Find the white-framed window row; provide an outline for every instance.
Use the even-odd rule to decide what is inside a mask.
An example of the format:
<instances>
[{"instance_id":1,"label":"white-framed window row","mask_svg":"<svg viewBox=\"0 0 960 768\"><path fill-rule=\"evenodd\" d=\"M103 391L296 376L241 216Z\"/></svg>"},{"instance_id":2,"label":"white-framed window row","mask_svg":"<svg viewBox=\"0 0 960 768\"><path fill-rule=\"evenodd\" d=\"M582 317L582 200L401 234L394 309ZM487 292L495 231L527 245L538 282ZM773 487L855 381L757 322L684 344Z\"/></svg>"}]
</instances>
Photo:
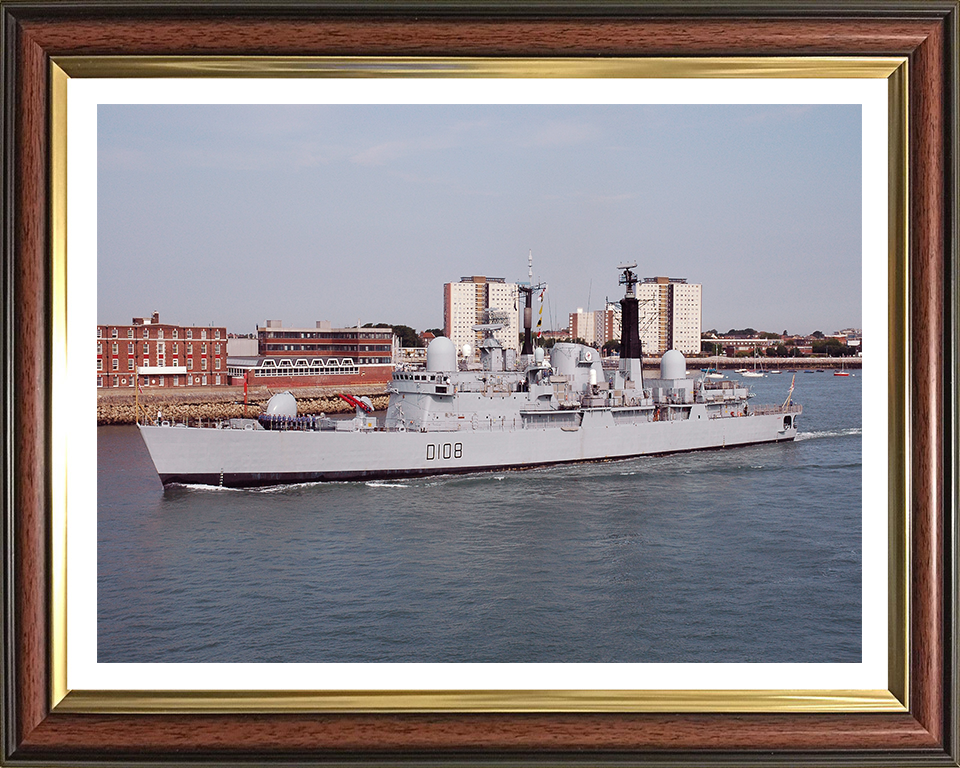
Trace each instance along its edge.
<instances>
[{"instance_id":1,"label":"white-framed window row","mask_svg":"<svg viewBox=\"0 0 960 768\"><path fill-rule=\"evenodd\" d=\"M331 358L325 361L321 359L313 359L310 365L306 365L307 360L297 360L298 365L293 365L291 361L280 359L279 364L271 359L265 359L254 371L254 377L275 377L333 375L357 375L360 371L359 365L351 358L336 359ZM391 362L389 358L372 359L368 362L381 361ZM244 373L238 369L237 375Z\"/></svg>"}]
</instances>

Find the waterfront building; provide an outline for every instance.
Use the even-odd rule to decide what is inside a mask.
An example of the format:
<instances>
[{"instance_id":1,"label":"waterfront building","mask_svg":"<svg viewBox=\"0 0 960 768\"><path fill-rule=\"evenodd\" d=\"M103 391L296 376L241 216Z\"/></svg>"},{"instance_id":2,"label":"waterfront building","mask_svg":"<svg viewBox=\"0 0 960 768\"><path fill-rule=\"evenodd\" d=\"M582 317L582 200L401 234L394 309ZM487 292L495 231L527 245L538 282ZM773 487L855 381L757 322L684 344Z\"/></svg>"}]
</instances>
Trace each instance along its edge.
<instances>
[{"instance_id":1,"label":"waterfront building","mask_svg":"<svg viewBox=\"0 0 960 768\"><path fill-rule=\"evenodd\" d=\"M465 344L470 344L477 356L480 342L483 338L483 332L473 330L473 326L492 322L500 323L504 326L493 334L505 350L519 351L520 322L519 317L518 288L517 283L507 283L504 278L480 276L462 277L459 283L448 283L444 285L444 334L453 341L458 351L462 351Z\"/></svg>"},{"instance_id":2,"label":"waterfront building","mask_svg":"<svg viewBox=\"0 0 960 768\"><path fill-rule=\"evenodd\" d=\"M97 325L97 386L101 388L134 388L137 368L149 369L149 374L141 375L141 385L147 387L214 386L227 384L226 328L213 326L186 326L160 322L158 311L149 318L133 318L131 325ZM166 368L171 369L169 374L162 371Z\"/></svg>"},{"instance_id":3,"label":"waterfront building","mask_svg":"<svg viewBox=\"0 0 960 768\"><path fill-rule=\"evenodd\" d=\"M569 326L571 337L575 339L583 339L587 344L600 348L608 341L620 339L621 331L621 309L619 304L608 303L605 309L591 312L584 312L582 308L578 308L576 312L569 314Z\"/></svg>"},{"instance_id":4,"label":"waterfront building","mask_svg":"<svg viewBox=\"0 0 960 768\"><path fill-rule=\"evenodd\" d=\"M702 285L688 283L685 278L650 277L637 284L636 290L639 301L640 337L644 355L659 356L673 348L684 354L700 354L701 348Z\"/></svg>"},{"instance_id":5,"label":"waterfront building","mask_svg":"<svg viewBox=\"0 0 960 768\"><path fill-rule=\"evenodd\" d=\"M329 321L317 321L314 328L284 328L281 320L268 320L266 326L257 329L257 354L253 356L232 356L227 360L232 383L242 383L245 375L250 386L288 387L362 385L384 386L391 380L398 341L391 328L333 328Z\"/></svg>"}]
</instances>

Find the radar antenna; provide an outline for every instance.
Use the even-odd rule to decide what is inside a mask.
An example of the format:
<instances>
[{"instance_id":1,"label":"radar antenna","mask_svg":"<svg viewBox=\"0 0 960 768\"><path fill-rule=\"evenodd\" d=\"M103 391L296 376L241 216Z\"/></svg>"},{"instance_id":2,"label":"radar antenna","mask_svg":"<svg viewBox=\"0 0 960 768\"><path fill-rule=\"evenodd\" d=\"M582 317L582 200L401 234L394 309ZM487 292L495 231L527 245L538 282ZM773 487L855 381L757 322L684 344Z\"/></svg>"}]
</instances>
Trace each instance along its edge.
<instances>
[{"instance_id":1,"label":"radar antenna","mask_svg":"<svg viewBox=\"0 0 960 768\"><path fill-rule=\"evenodd\" d=\"M637 262L632 263L626 263L618 265L617 269L623 272L619 279L619 284L626 286L626 296L631 298L636 296L635 287L639 280L633 270L637 267Z\"/></svg>"}]
</instances>

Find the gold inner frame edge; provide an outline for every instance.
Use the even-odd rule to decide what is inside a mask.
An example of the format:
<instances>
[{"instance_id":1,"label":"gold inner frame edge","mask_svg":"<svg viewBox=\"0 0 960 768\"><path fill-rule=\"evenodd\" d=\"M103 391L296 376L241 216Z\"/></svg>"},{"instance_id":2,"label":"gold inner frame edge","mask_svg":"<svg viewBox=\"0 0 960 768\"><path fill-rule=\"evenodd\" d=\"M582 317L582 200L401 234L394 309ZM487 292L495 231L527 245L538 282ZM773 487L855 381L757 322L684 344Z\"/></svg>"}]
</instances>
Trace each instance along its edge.
<instances>
[{"instance_id":1,"label":"gold inner frame edge","mask_svg":"<svg viewBox=\"0 0 960 768\"><path fill-rule=\"evenodd\" d=\"M909 632L909 532L907 507L908 471L907 348L894 340L908 338L907 286L908 242L907 61L905 57L779 57L556 59L418 57L284 57L68 56L52 58L50 77L50 207L52 311L52 370L51 491L51 706L58 712L122 713L365 712L759 712L907 712ZM61 418L65 368L67 287L66 282L66 112L68 81L72 78L146 78L393 77L558 78L880 78L888 80L889 320L890 428L888 442L889 491L888 618L889 633L888 690L783 690L331 691L70 691L67 684L66 559L66 429Z\"/></svg>"}]
</instances>

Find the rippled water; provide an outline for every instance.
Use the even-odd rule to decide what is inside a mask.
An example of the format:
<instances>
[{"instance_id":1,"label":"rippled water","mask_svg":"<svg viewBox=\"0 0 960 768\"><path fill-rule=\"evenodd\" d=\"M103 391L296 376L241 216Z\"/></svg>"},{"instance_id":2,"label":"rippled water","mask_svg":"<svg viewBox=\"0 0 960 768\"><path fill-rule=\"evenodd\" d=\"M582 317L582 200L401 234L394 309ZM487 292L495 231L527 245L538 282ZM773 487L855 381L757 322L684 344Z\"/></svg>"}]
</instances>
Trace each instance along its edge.
<instances>
[{"instance_id":1,"label":"rippled water","mask_svg":"<svg viewBox=\"0 0 960 768\"><path fill-rule=\"evenodd\" d=\"M98 428L98 659L107 662L859 662L861 653L861 378L798 373L796 400L805 406L796 443L516 472L363 483L310 484L255 490L161 486L134 427ZM785 374L751 382L759 403L783 401L791 379Z\"/></svg>"}]
</instances>

